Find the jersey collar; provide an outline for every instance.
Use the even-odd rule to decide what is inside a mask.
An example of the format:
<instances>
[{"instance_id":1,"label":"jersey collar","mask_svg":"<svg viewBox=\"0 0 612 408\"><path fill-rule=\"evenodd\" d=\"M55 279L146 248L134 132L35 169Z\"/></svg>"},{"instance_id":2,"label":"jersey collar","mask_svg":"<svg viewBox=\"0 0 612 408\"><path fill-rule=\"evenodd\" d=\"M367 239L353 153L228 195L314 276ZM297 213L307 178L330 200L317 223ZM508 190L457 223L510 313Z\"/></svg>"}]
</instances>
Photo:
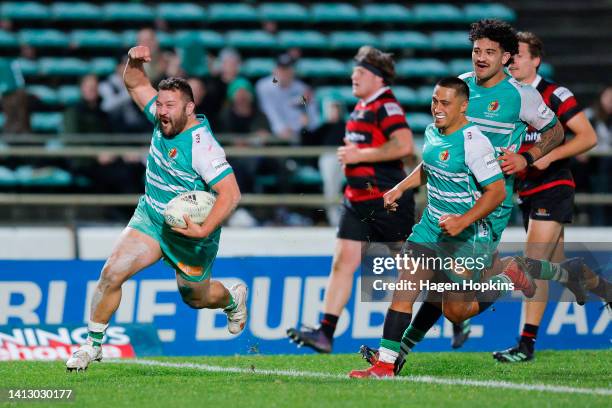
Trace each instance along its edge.
<instances>
[{"instance_id":1,"label":"jersey collar","mask_svg":"<svg viewBox=\"0 0 612 408\"><path fill-rule=\"evenodd\" d=\"M385 86L380 89L373 95L367 99L363 100L362 98L361 102L362 106L364 106L370 103L376 99L381 95L391 89L390 88L389 86Z\"/></svg>"},{"instance_id":2,"label":"jersey collar","mask_svg":"<svg viewBox=\"0 0 612 408\"><path fill-rule=\"evenodd\" d=\"M534 80L531 84L531 85L533 88L537 88L542 79L542 77L538 74L537 74Z\"/></svg>"}]
</instances>

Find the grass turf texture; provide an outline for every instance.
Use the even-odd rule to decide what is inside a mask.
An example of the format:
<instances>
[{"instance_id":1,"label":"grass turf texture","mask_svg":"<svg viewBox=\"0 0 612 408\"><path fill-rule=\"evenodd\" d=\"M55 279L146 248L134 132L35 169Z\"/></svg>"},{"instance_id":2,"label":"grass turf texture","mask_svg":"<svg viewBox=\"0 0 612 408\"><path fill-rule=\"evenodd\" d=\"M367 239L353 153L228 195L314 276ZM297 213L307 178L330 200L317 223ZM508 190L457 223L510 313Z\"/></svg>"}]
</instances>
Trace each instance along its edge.
<instances>
[{"instance_id":1,"label":"grass turf texture","mask_svg":"<svg viewBox=\"0 0 612 408\"><path fill-rule=\"evenodd\" d=\"M387 381L271 376L246 373L207 372L189 368L180 368L108 363L94 363L86 373L66 373L62 362L0 362L0 388L75 389L75 402L47 402L42 405L62 406L116 406L145 407L194 406L212 407L221 406L303 407L335 405L357 407L444 405L472 407L477 406L516 407L571 406L612 407L612 396L558 393L469 386ZM411 355L403 371L403 375L430 376L454 379L487 380L529 384L545 384L584 388L610 389L612 385L612 350L599 351L539 351L534 362L515 364L503 364L495 362L488 353L416 353ZM250 369L289 370L316 372L344 375L351 369L366 367L366 363L356 355L261 356L156 358L155 360L174 363L191 363ZM19 402L10 406L42 406L40 402L29 403Z\"/></svg>"}]
</instances>

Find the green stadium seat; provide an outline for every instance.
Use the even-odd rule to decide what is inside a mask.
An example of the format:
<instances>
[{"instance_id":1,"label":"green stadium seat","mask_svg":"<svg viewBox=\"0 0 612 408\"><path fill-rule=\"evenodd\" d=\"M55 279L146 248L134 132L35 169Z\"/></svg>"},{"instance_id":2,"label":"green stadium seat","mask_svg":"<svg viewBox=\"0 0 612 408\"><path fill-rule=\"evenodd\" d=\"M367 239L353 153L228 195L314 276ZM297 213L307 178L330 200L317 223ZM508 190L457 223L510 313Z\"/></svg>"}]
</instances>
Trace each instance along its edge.
<instances>
[{"instance_id":1,"label":"green stadium seat","mask_svg":"<svg viewBox=\"0 0 612 408\"><path fill-rule=\"evenodd\" d=\"M175 40L173 35L162 31L156 32L156 37L158 41L161 48L173 48L175 44ZM138 32L135 30L127 30L122 32L121 36L121 40L124 47L129 48L135 46L137 43L137 36Z\"/></svg>"},{"instance_id":2,"label":"green stadium seat","mask_svg":"<svg viewBox=\"0 0 612 408\"><path fill-rule=\"evenodd\" d=\"M299 76L315 78L328 77L347 77L350 73L350 69L343 63L335 59L327 58L303 58L298 61L296 65L296 70Z\"/></svg>"},{"instance_id":3,"label":"green stadium seat","mask_svg":"<svg viewBox=\"0 0 612 408\"><path fill-rule=\"evenodd\" d=\"M361 13L363 22L368 23L409 23L413 20L411 11L404 6L397 4L369 4L363 6Z\"/></svg>"},{"instance_id":4,"label":"green stadium seat","mask_svg":"<svg viewBox=\"0 0 612 408\"><path fill-rule=\"evenodd\" d=\"M542 76L546 78L550 79L553 77L554 73L554 69L552 65L548 63L542 63L539 68L538 73Z\"/></svg>"},{"instance_id":5,"label":"green stadium seat","mask_svg":"<svg viewBox=\"0 0 612 408\"><path fill-rule=\"evenodd\" d=\"M39 67L38 74L42 75L57 76L82 76L90 73L90 66L86 61L76 58L66 58L46 57L39 60Z\"/></svg>"},{"instance_id":6,"label":"green stadium seat","mask_svg":"<svg viewBox=\"0 0 612 408\"><path fill-rule=\"evenodd\" d=\"M152 21L155 19L155 15L150 7L146 5L137 3L106 3L102 8L104 19L108 21L113 21L117 22L121 21L125 22L144 21Z\"/></svg>"},{"instance_id":7,"label":"green stadium seat","mask_svg":"<svg viewBox=\"0 0 612 408\"><path fill-rule=\"evenodd\" d=\"M306 49L327 49L329 45L327 38L325 35L317 31L311 30L304 30L300 31L280 31L277 35L278 48L283 49L287 49L296 47Z\"/></svg>"},{"instance_id":8,"label":"green stadium seat","mask_svg":"<svg viewBox=\"0 0 612 408\"><path fill-rule=\"evenodd\" d=\"M0 129L3 128L5 120L4 114L0 113ZM2 147L2 145L0 142L0 147Z\"/></svg>"},{"instance_id":9,"label":"green stadium seat","mask_svg":"<svg viewBox=\"0 0 612 408\"><path fill-rule=\"evenodd\" d=\"M421 133L425 131L426 127L433 122L431 114L418 112L410 112L406 114L406 119L413 132Z\"/></svg>"},{"instance_id":10,"label":"green stadium seat","mask_svg":"<svg viewBox=\"0 0 612 408\"><path fill-rule=\"evenodd\" d=\"M352 5L347 3L320 3L312 5L311 10L311 17L314 22L353 22L355 23L360 21L361 17L358 9Z\"/></svg>"},{"instance_id":11,"label":"green stadium seat","mask_svg":"<svg viewBox=\"0 0 612 408\"><path fill-rule=\"evenodd\" d=\"M219 49L225 46L225 39L221 34L215 31L207 30L178 30L174 36L175 42L177 46L188 46L193 44L197 44L207 48Z\"/></svg>"},{"instance_id":12,"label":"green stadium seat","mask_svg":"<svg viewBox=\"0 0 612 408\"><path fill-rule=\"evenodd\" d=\"M158 5L157 10L157 17L170 22L181 22L185 21L192 22L204 22L207 16L204 8L196 4L190 3L163 3Z\"/></svg>"},{"instance_id":13,"label":"green stadium seat","mask_svg":"<svg viewBox=\"0 0 612 408\"><path fill-rule=\"evenodd\" d=\"M413 7L414 21L417 23L460 23L464 21L464 15L461 10L454 6L449 4L420 4Z\"/></svg>"},{"instance_id":14,"label":"green stadium seat","mask_svg":"<svg viewBox=\"0 0 612 408\"><path fill-rule=\"evenodd\" d=\"M68 48L70 41L68 35L58 30L52 29L24 29L19 32L19 43L35 47L39 47Z\"/></svg>"},{"instance_id":15,"label":"green stadium seat","mask_svg":"<svg viewBox=\"0 0 612 408\"><path fill-rule=\"evenodd\" d=\"M10 169L4 166L0 166L0 186L6 187L7 186L16 186L17 184L17 179L13 171ZM3 123L0 126L1 128L3 124ZM2 121L3 122L3 118Z\"/></svg>"},{"instance_id":16,"label":"green stadium seat","mask_svg":"<svg viewBox=\"0 0 612 408\"><path fill-rule=\"evenodd\" d=\"M4 30L0 30L0 48L14 48L19 46L19 44L16 36L12 33Z\"/></svg>"},{"instance_id":17,"label":"green stadium seat","mask_svg":"<svg viewBox=\"0 0 612 408\"><path fill-rule=\"evenodd\" d=\"M329 43L332 49L353 49L356 51L361 45L369 45L377 47L379 42L377 37L370 33L363 31L334 31L329 36Z\"/></svg>"},{"instance_id":18,"label":"green stadium seat","mask_svg":"<svg viewBox=\"0 0 612 408\"><path fill-rule=\"evenodd\" d=\"M181 47L175 47L181 62L181 66L189 77L201 77L209 75L207 54L203 46L187 46Z\"/></svg>"},{"instance_id":19,"label":"green stadium seat","mask_svg":"<svg viewBox=\"0 0 612 408\"><path fill-rule=\"evenodd\" d=\"M399 77L410 78L427 78L432 77L437 78L448 75L449 72L447 66L439 60L435 59L410 59L406 60L403 60L396 64L396 72Z\"/></svg>"},{"instance_id":20,"label":"green stadium seat","mask_svg":"<svg viewBox=\"0 0 612 408\"><path fill-rule=\"evenodd\" d=\"M43 85L32 85L27 87L27 93L34 96L38 99L44 104L49 105L54 105L58 104L59 100L57 94L55 90L47 86Z\"/></svg>"},{"instance_id":21,"label":"green stadium seat","mask_svg":"<svg viewBox=\"0 0 612 408\"><path fill-rule=\"evenodd\" d=\"M467 22L474 22L486 18L497 18L506 21L511 22L516 20L516 13L511 9L501 4L494 3L490 4L471 4L465 5L463 9L464 15L464 20Z\"/></svg>"},{"instance_id":22,"label":"green stadium seat","mask_svg":"<svg viewBox=\"0 0 612 408\"><path fill-rule=\"evenodd\" d=\"M467 72L473 71L473 68L471 59L453 59L448 63L448 67L451 75L457 76Z\"/></svg>"},{"instance_id":23,"label":"green stadium seat","mask_svg":"<svg viewBox=\"0 0 612 408\"><path fill-rule=\"evenodd\" d=\"M25 186L36 186L59 187L71 185L72 180L72 175L66 171L57 167L52 166L37 168L28 165L17 167L14 173L18 184Z\"/></svg>"},{"instance_id":24,"label":"green stadium seat","mask_svg":"<svg viewBox=\"0 0 612 408\"><path fill-rule=\"evenodd\" d=\"M19 67L21 71L24 76L33 76L38 74L39 66L39 65L37 60L32 60L23 58L19 58L16 60L18 63Z\"/></svg>"},{"instance_id":25,"label":"green stadium seat","mask_svg":"<svg viewBox=\"0 0 612 408\"><path fill-rule=\"evenodd\" d=\"M431 33L431 37L432 43L434 48L438 50L469 50L472 48L472 44L468 37L467 32L463 31L439 31Z\"/></svg>"},{"instance_id":26,"label":"green stadium seat","mask_svg":"<svg viewBox=\"0 0 612 408\"><path fill-rule=\"evenodd\" d=\"M266 76L271 75L274 69L276 64L273 58L251 58L244 61L240 69L240 74L250 78L257 78Z\"/></svg>"},{"instance_id":27,"label":"green stadium seat","mask_svg":"<svg viewBox=\"0 0 612 408\"><path fill-rule=\"evenodd\" d=\"M381 46L386 49L409 49L420 50L429 49L432 44L430 38L421 32L411 31L390 31L382 34L380 39Z\"/></svg>"},{"instance_id":28,"label":"green stadium seat","mask_svg":"<svg viewBox=\"0 0 612 408\"><path fill-rule=\"evenodd\" d=\"M320 172L315 168L311 166L299 166L297 170L291 175L290 179L290 183L295 185L310 186L315 186L322 185L323 181Z\"/></svg>"},{"instance_id":29,"label":"green stadium seat","mask_svg":"<svg viewBox=\"0 0 612 408\"><path fill-rule=\"evenodd\" d=\"M248 4L238 3L232 3L228 4L213 4L208 8L209 17L209 21L214 22L236 21L251 22L255 22L259 20L258 14L254 7Z\"/></svg>"},{"instance_id":30,"label":"green stadium seat","mask_svg":"<svg viewBox=\"0 0 612 408\"><path fill-rule=\"evenodd\" d=\"M308 11L302 5L295 3L264 3L259 6L259 16L261 20L269 21L292 22L304 22L308 21L309 15Z\"/></svg>"},{"instance_id":31,"label":"green stadium seat","mask_svg":"<svg viewBox=\"0 0 612 408\"><path fill-rule=\"evenodd\" d=\"M59 87L57 91L57 96L59 103L65 106L69 106L77 103L81 98L81 94L79 86L73 85L65 85Z\"/></svg>"},{"instance_id":32,"label":"green stadium seat","mask_svg":"<svg viewBox=\"0 0 612 408\"><path fill-rule=\"evenodd\" d=\"M416 99L415 104L419 106L429 106L431 105L434 86L421 86L416 92Z\"/></svg>"},{"instance_id":33,"label":"green stadium seat","mask_svg":"<svg viewBox=\"0 0 612 408\"><path fill-rule=\"evenodd\" d=\"M48 8L43 4L35 2L4 2L0 7L0 15L2 19L11 20L48 20L51 16Z\"/></svg>"},{"instance_id":34,"label":"green stadium seat","mask_svg":"<svg viewBox=\"0 0 612 408\"><path fill-rule=\"evenodd\" d=\"M228 46L238 48L246 48L267 49L276 47L276 41L273 35L263 30L233 30L226 33L226 42Z\"/></svg>"},{"instance_id":35,"label":"green stadium seat","mask_svg":"<svg viewBox=\"0 0 612 408\"><path fill-rule=\"evenodd\" d=\"M393 92L395 96L401 105L407 106L411 106L416 105L417 95L415 91L408 87L402 86L393 86Z\"/></svg>"},{"instance_id":36,"label":"green stadium seat","mask_svg":"<svg viewBox=\"0 0 612 408\"><path fill-rule=\"evenodd\" d=\"M36 112L32 114L30 120L31 129L35 132L53 133L57 133L61 130L63 121L63 114L60 112Z\"/></svg>"},{"instance_id":37,"label":"green stadium seat","mask_svg":"<svg viewBox=\"0 0 612 408\"><path fill-rule=\"evenodd\" d=\"M101 48L105 49L112 48L124 48L124 42L121 35L109 30L99 29L79 29L71 32L70 39L70 43L74 46L80 48Z\"/></svg>"},{"instance_id":38,"label":"green stadium seat","mask_svg":"<svg viewBox=\"0 0 612 408\"><path fill-rule=\"evenodd\" d=\"M59 21L91 21L100 20L102 17L102 10L97 6L88 2L60 2L50 5L50 11L53 19Z\"/></svg>"},{"instance_id":39,"label":"green stadium seat","mask_svg":"<svg viewBox=\"0 0 612 408\"><path fill-rule=\"evenodd\" d=\"M114 72L117 66L117 62L114 58L104 57L98 57L100 58L95 58L90 61L90 67L92 72L96 75L101 78L108 76Z\"/></svg>"},{"instance_id":40,"label":"green stadium seat","mask_svg":"<svg viewBox=\"0 0 612 408\"><path fill-rule=\"evenodd\" d=\"M328 101L335 101L340 102L346 104L353 104L357 102L358 98L353 95L351 86L324 86L322 87L318 87L315 91L315 96L319 103L323 104Z\"/></svg>"}]
</instances>

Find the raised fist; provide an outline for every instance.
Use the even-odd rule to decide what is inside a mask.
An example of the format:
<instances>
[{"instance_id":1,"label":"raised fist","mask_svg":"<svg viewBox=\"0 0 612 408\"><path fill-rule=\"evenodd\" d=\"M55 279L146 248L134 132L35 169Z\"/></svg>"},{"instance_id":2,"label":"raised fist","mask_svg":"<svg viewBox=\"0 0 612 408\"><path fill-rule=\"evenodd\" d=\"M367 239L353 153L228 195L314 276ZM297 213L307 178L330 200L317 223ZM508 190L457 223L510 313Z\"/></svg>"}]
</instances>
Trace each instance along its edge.
<instances>
[{"instance_id":1,"label":"raised fist","mask_svg":"<svg viewBox=\"0 0 612 408\"><path fill-rule=\"evenodd\" d=\"M151 53L149 47L145 46L135 46L128 51L128 55L130 60L139 61L145 63L151 61Z\"/></svg>"}]
</instances>

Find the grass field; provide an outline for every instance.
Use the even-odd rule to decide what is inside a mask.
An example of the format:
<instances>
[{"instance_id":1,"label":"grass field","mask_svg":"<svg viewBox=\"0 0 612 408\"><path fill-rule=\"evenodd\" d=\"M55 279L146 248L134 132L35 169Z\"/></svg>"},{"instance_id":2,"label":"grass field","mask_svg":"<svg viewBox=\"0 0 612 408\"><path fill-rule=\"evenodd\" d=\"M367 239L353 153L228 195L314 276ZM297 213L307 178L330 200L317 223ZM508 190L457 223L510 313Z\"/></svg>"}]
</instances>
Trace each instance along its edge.
<instances>
[{"instance_id":1,"label":"grass field","mask_svg":"<svg viewBox=\"0 0 612 408\"><path fill-rule=\"evenodd\" d=\"M6 388L45 388L74 389L75 401L59 403L3 403L12 406L77 406L183 407L307 407L348 406L352 407L413 406L443 406L548 407L612 407L612 350L602 351L540 351L536 361L513 365L496 364L488 353L416 353L410 356L399 380L350 380L344 376L351 369L365 367L365 363L356 355L256 356L172 358L97 363L84 373L66 373L62 362L0 362L0 386L6 396ZM461 380L473 381L470 386Z\"/></svg>"}]
</instances>

